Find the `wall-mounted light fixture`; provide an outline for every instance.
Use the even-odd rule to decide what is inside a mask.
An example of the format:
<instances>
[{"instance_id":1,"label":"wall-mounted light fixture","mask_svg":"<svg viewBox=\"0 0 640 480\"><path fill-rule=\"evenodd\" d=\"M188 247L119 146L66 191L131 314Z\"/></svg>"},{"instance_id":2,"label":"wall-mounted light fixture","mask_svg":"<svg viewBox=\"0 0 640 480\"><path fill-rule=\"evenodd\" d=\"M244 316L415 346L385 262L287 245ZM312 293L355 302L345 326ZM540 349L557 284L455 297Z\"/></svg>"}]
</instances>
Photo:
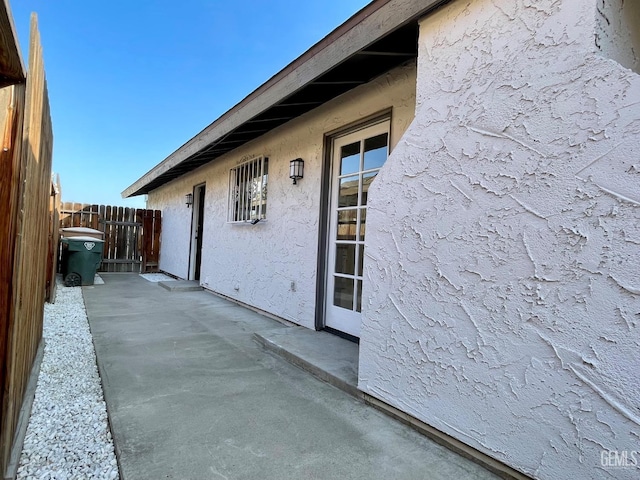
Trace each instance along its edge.
<instances>
[{"instance_id":1,"label":"wall-mounted light fixture","mask_svg":"<svg viewBox=\"0 0 640 480\"><path fill-rule=\"evenodd\" d=\"M188 208L192 206L193 202L193 195L194 194L190 193L185 196L185 201Z\"/></svg>"},{"instance_id":2,"label":"wall-mounted light fixture","mask_svg":"<svg viewBox=\"0 0 640 480\"><path fill-rule=\"evenodd\" d=\"M298 158L290 161L290 178L293 179L293 184L297 184L297 180L303 178L304 162L301 158Z\"/></svg>"}]
</instances>

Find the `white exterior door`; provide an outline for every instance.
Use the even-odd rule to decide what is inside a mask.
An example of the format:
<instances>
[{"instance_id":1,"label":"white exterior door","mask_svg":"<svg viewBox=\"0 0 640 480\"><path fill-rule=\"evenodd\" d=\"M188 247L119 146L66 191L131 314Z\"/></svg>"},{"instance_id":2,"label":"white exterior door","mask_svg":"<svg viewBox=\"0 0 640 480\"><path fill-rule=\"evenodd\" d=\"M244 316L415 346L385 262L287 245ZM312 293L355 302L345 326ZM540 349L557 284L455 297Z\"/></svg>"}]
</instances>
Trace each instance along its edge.
<instances>
[{"instance_id":1,"label":"white exterior door","mask_svg":"<svg viewBox=\"0 0 640 480\"><path fill-rule=\"evenodd\" d=\"M337 138L333 141L332 156L332 179L329 227L329 245L327 257L326 314L325 325L356 337L360 336L362 289L362 283L368 190L371 183L386 160L389 148L389 120Z\"/></svg>"}]
</instances>

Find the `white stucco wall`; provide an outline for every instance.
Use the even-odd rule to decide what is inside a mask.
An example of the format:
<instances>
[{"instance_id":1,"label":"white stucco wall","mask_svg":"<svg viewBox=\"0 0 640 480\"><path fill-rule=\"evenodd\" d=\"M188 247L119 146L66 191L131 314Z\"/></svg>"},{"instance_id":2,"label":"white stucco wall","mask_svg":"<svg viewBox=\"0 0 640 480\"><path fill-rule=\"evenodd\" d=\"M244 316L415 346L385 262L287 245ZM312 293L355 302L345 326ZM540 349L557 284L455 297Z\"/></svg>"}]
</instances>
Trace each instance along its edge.
<instances>
[{"instance_id":1,"label":"white stucco wall","mask_svg":"<svg viewBox=\"0 0 640 480\"><path fill-rule=\"evenodd\" d=\"M623 66L640 74L640 2L636 0L597 0L597 25L595 37L596 45L603 55L615 60Z\"/></svg>"},{"instance_id":2,"label":"white stucco wall","mask_svg":"<svg viewBox=\"0 0 640 480\"><path fill-rule=\"evenodd\" d=\"M162 210L161 246L159 268L164 271L183 279L188 278L189 255L191 232L191 225L193 210L185 205L185 197L188 193L192 193L194 184L191 179L182 177L172 182L172 189L167 189L160 195L156 192L151 192L148 196L146 208Z\"/></svg>"},{"instance_id":3,"label":"white stucco wall","mask_svg":"<svg viewBox=\"0 0 640 480\"><path fill-rule=\"evenodd\" d=\"M454 2L421 21L416 117L383 168L370 192L365 286L358 387L527 474L542 479L638 478L638 468L605 469L601 465L602 449L640 452L640 76L599 54L593 38L597 27L597 0L478 0Z\"/></svg>"},{"instance_id":4,"label":"white stucco wall","mask_svg":"<svg viewBox=\"0 0 640 480\"><path fill-rule=\"evenodd\" d=\"M206 183L203 259L201 267L201 283L207 288L309 328L314 327L317 258L322 166L325 134L392 107L391 146L395 145L414 117L416 66L412 64L395 70L332 101L217 160L150 193L148 199L149 208L163 210L163 222L160 269L183 278L187 277L191 214L184 204L184 197L197 184ZM253 154L269 156L268 205L267 220L254 225L235 225L226 223L229 170ZM294 185L289 177L289 161L298 157L305 160L304 178Z\"/></svg>"}]
</instances>

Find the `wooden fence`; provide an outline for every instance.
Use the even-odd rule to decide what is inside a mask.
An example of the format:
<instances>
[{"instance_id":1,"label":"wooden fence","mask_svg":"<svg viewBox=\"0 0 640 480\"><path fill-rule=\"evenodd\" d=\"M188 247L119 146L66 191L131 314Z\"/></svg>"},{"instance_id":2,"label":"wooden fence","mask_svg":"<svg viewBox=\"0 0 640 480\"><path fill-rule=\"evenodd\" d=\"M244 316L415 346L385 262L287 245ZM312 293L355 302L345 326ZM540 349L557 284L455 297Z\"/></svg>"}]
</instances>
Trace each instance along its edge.
<instances>
[{"instance_id":1,"label":"wooden fence","mask_svg":"<svg viewBox=\"0 0 640 480\"><path fill-rule=\"evenodd\" d=\"M0 419L0 469L5 478L15 474L35 388L35 381L42 352L42 332L47 273L51 267L48 263L51 180L51 169L53 138L48 96L36 15L31 18L28 73L23 78L7 76L4 70L8 63L23 67L7 2L0 2L0 87L0 129L3 144L0 153L0 220L3 226L0 231L0 401L2 408Z\"/></svg>"},{"instance_id":2,"label":"wooden fence","mask_svg":"<svg viewBox=\"0 0 640 480\"><path fill-rule=\"evenodd\" d=\"M48 237L49 247L47 253L47 269L45 298L47 302L54 303L56 290L56 278L58 267L59 237L59 222L61 203L61 189L59 176L56 175L56 179L51 182L51 194L49 204L49 220Z\"/></svg>"},{"instance_id":3,"label":"wooden fence","mask_svg":"<svg viewBox=\"0 0 640 480\"><path fill-rule=\"evenodd\" d=\"M161 211L130 208L112 206L83 204L66 202L62 204L60 214L60 228L73 227L89 227L104 232L104 241L103 259L99 272L138 272L145 273L158 271L161 227Z\"/></svg>"}]
</instances>

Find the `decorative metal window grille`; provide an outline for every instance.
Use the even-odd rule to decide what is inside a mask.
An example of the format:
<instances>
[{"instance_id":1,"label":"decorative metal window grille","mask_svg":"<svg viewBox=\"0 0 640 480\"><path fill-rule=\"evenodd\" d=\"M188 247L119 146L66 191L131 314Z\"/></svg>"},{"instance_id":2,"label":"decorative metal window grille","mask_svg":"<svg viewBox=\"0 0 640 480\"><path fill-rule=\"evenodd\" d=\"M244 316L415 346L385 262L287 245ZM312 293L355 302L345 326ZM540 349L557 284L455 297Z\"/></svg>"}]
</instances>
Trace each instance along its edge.
<instances>
[{"instance_id":1,"label":"decorative metal window grille","mask_svg":"<svg viewBox=\"0 0 640 480\"><path fill-rule=\"evenodd\" d=\"M228 222L249 222L261 220L266 218L267 200L268 158L261 156L244 163L230 170L229 206L228 211Z\"/></svg>"}]
</instances>

